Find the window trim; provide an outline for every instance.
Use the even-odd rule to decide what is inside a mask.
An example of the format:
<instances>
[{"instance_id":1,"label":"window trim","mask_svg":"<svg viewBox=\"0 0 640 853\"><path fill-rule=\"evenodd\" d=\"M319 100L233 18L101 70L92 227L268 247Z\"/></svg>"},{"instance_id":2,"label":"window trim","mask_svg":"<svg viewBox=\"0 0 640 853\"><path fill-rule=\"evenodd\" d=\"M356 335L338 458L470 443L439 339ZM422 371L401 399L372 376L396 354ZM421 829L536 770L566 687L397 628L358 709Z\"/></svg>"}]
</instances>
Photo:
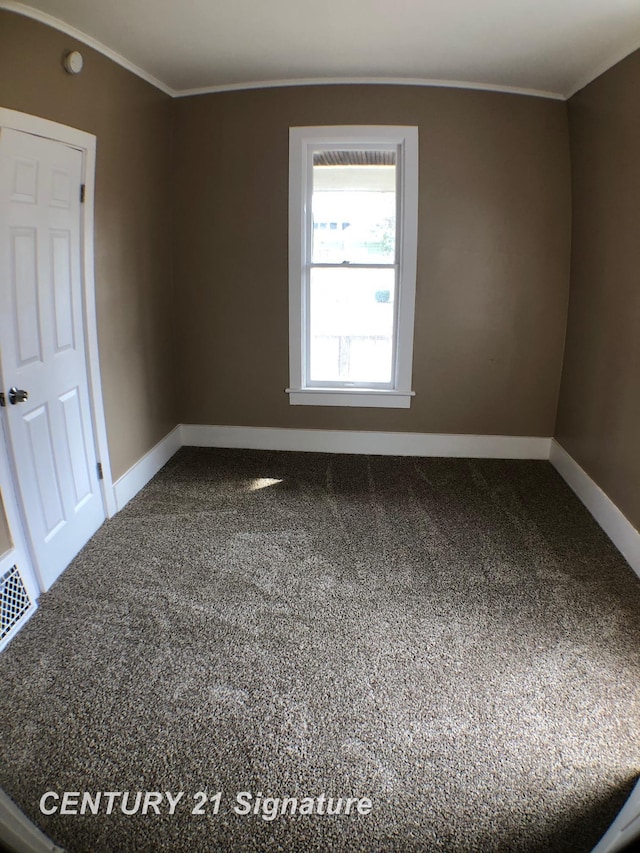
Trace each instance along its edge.
<instances>
[{"instance_id":1,"label":"window trim","mask_svg":"<svg viewBox=\"0 0 640 853\"><path fill-rule=\"evenodd\" d=\"M290 127L289 172L289 341L290 387L286 389L291 405L353 406L409 408L414 393L411 389L417 256L418 178L418 128L406 126L373 126L346 125L342 126ZM320 147L360 148L364 146L397 149L398 199L397 227L399 236L396 261L398 266L395 327L394 374L388 386L357 383L335 386L325 383L307 383L308 335L307 281L312 243L311 200L313 186L312 151Z\"/></svg>"}]
</instances>

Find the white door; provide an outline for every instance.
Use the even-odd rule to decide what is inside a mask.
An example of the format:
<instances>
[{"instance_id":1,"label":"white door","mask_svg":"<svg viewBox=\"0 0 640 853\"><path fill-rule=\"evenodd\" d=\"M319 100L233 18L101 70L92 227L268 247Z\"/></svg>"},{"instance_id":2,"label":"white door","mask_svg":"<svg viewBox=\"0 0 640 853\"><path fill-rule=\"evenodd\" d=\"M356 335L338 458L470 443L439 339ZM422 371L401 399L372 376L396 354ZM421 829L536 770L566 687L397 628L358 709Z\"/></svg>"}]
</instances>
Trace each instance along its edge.
<instances>
[{"instance_id":1,"label":"white door","mask_svg":"<svg viewBox=\"0 0 640 853\"><path fill-rule=\"evenodd\" d=\"M8 451L23 511L25 524L42 590L47 590L104 520L105 514L98 478L87 378L81 278L80 188L82 177L82 152L59 142L10 129L0 130L0 344L2 389L6 402L1 411L9 441ZM25 401L9 391L12 386L29 394Z\"/></svg>"}]
</instances>

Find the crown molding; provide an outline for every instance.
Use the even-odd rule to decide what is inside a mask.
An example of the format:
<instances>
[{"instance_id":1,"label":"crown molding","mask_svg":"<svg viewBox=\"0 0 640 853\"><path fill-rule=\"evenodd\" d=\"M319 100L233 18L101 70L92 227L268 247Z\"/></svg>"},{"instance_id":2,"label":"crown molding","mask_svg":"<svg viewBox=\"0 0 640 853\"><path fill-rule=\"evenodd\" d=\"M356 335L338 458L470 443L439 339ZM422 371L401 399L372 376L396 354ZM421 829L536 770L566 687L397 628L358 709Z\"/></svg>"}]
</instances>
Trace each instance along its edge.
<instances>
[{"instance_id":1,"label":"crown molding","mask_svg":"<svg viewBox=\"0 0 640 853\"><path fill-rule=\"evenodd\" d=\"M166 94L173 97L177 94L174 90L118 53L92 37L61 20L29 6L13 0L0 0L0 9L16 13L37 21L61 32L73 38L98 52Z\"/></svg>"},{"instance_id":2,"label":"crown molding","mask_svg":"<svg viewBox=\"0 0 640 853\"><path fill-rule=\"evenodd\" d=\"M559 100L564 100L564 94L557 92L494 84L431 78L410 78L364 77L342 78L321 77L319 78L308 78L243 82L193 88L175 91L174 97L186 97L225 92L269 88L336 85L390 85L441 88L466 89L528 96Z\"/></svg>"},{"instance_id":3,"label":"crown molding","mask_svg":"<svg viewBox=\"0 0 640 853\"><path fill-rule=\"evenodd\" d=\"M610 69L636 51L640 46L640 40L637 33L633 39L626 43L626 46L609 54L608 58L592 68L590 72L579 79L568 91L564 97L567 101L577 93Z\"/></svg>"},{"instance_id":4,"label":"crown molding","mask_svg":"<svg viewBox=\"0 0 640 853\"><path fill-rule=\"evenodd\" d=\"M169 86L99 41L76 28L53 16L14 0L0 0L0 9L10 11L35 20L66 34L102 54L124 68L152 85L171 97L184 97L225 92L269 88L277 88L301 86L348 85L390 85L466 89L538 97L559 100L564 100L562 93L521 87L503 86L493 84L441 79L371 77L337 78L326 77L285 80L251 81L178 90Z\"/></svg>"},{"instance_id":5,"label":"crown molding","mask_svg":"<svg viewBox=\"0 0 640 853\"><path fill-rule=\"evenodd\" d=\"M175 98L257 89L308 86L347 85L389 85L462 89L510 94L565 101L640 47L640 40L637 35L622 49L612 52L606 60L601 62L569 88L567 92L562 92L496 84L434 78L404 78L370 77L337 78L325 77L241 82L182 89L174 89L93 37L53 16L15 0L0 0L0 9L16 13L42 23L67 35L100 53L169 96Z\"/></svg>"}]
</instances>

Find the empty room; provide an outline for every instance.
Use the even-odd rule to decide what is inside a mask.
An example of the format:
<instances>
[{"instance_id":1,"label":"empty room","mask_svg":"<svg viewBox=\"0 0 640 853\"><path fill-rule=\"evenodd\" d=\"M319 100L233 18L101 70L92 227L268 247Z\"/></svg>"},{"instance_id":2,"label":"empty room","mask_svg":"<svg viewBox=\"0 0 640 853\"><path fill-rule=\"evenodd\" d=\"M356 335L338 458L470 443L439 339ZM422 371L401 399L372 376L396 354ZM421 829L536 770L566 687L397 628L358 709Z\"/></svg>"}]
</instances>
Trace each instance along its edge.
<instances>
[{"instance_id":1,"label":"empty room","mask_svg":"<svg viewBox=\"0 0 640 853\"><path fill-rule=\"evenodd\" d=\"M306 0L100 3L96 0L0 1L0 848L21 853L156 851L340 853L603 853L634 849L640 830L640 8L637 0L489 0L311 3Z\"/></svg>"}]
</instances>

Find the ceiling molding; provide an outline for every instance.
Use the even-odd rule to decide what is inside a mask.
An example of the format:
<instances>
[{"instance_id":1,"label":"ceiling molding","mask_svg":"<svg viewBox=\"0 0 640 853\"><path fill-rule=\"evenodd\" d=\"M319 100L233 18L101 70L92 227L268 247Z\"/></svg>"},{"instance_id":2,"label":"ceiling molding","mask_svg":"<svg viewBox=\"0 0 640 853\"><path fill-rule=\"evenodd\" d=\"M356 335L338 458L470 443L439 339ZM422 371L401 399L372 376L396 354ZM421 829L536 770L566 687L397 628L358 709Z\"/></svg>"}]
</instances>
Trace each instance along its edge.
<instances>
[{"instance_id":1,"label":"ceiling molding","mask_svg":"<svg viewBox=\"0 0 640 853\"><path fill-rule=\"evenodd\" d=\"M560 100L566 99L562 93L517 87L441 79L413 78L357 77L355 78L309 78L246 82L188 89L175 91L174 97L184 97L243 90L305 86L334 85L393 85L467 89L529 96Z\"/></svg>"},{"instance_id":2,"label":"ceiling molding","mask_svg":"<svg viewBox=\"0 0 640 853\"><path fill-rule=\"evenodd\" d=\"M630 40L625 48L618 50L614 53L610 54L608 59L598 64L591 72L580 79L578 83L572 86L563 99L568 100L578 92L614 66L639 49L640 45L640 41L636 33L634 40Z\"/></svg>"},{"instance_id":3,"label":"ceiling molding","mask_svg":"<svg viewBox=\"0 0 640 853\"><path fill-rule=\"evenodd\" d=\"M24 4L10 0L0 0L0 10L10 11L35 20L61 32L81 42L100 53L173 98L177 93L167 85L134 64L113 50L92 37L61 20Z\"/></svg>"},{"instance_id":4,"label":"ceiling molding","mask_svg":"<svg viewBox=\"0 0 640 853\"><path fill-rule=\"evenodd\" d=\"M176 90L159 80L99 41L61 20L22 3L11 0L0 0L0 9L14 12L42 23L64 33L85 44L110 59L171 97L185 97L223 92L268 88L279 88L292 86L323 85L400 85L468 89L538 97L559 100L565 100L562 93L493 84L481 84L464 81L412 78L312 78L285 80L255 81L214 86L208 86L182 90Z\"/></svg>"},{"instance_id":5,"label":"ceiling molding","mask_svg":"<svg viewBox=\"0 0 640 853\"><path fill-rule=\"evenodd\" d=\"M626 47L613 53L582 78L565 93L514 86L432 78L399 78L379 77L333 78L329 77L258 81L207 86L178 90L174 89L93 37L53 16L15 0L0 0L0 9L16 13L34 20L60 31L100 53L169 96L175 98L254 89L330 85L392 85L476 90L566 101L590 83L640 47L640 40L637 35L627 43Z\"/></svg>"}]
</instances>

